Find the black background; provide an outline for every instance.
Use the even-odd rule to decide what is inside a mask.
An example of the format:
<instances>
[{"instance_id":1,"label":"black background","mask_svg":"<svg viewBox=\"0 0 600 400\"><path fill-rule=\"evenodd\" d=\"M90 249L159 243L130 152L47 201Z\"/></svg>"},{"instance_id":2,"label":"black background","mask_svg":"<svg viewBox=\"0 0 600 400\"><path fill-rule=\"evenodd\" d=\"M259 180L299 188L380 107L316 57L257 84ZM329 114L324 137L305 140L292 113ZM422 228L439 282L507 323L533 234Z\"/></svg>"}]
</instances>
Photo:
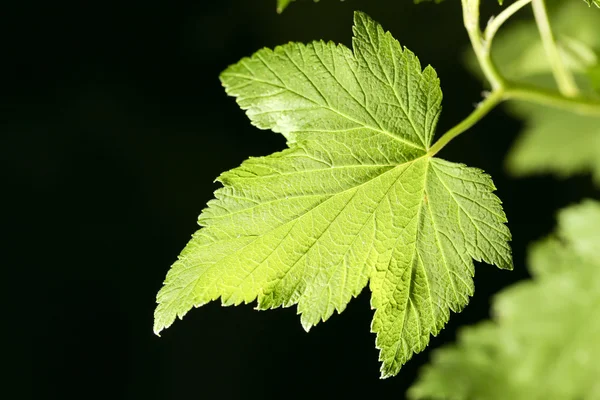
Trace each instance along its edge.
<instances>
[{"instance_id":1,"label":"black background","mask_svg":"<svg viewBox=\"0 0 600 400\"><path fill-rule=\"evenodd\" d=\"M3 331L11 337L4 341L9 384L16 386L20 398L57 399L76 397L123 399L238 398L353 397L359 393L400 398L429 356L429 350L454 339L457 327L488 317L490 296L510 283L527 276L524 265L526 244L552 230L555 210L585 196L595 196L587 176L559 181L548 178L512 179L503 171L503 158L520 126L497 109L471 131L455 139L440 155L444 158L482 168L493 176L514 236L515 271L509 272L478 263L475 295L466 310L453 318L425 352L414 357L395 378L380 380L374 334L368 333L372 314L367 290L342 313L305 334L293 308L257 313L251 305L226 308L214 303L192 311L159 338L151 332L155 296L171 264L197 227L195 219L218 185L211 183L220 172L238 166L246 157L265 155L284 148L284 141L278 134L256 130L222 88L217 76L225 67L262 47L321 38L350 45L353 9L366 11L440 74L445 106L437 132L443 132L469 113L480 99L481 84L462 67L463 52L467 45L458 3L412 5L410 1L358 0L293 3L283 15L275 14L275 0L147 1L12 2L2 6L2 65L0 155L2 168L4 291ZM491 1L486 11L498 10Z\"/></svg>"}]
</instances>

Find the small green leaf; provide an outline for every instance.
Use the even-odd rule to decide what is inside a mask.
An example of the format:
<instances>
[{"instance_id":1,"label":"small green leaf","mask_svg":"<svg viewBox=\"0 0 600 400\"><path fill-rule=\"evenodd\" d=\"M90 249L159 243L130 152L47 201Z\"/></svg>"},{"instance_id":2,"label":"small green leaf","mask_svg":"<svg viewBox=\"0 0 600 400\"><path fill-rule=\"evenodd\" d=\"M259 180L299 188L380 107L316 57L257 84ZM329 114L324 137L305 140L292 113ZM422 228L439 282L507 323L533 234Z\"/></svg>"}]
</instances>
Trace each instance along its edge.
<instances>
[{"instance_id":1,"label":"small green leaf","mask_svg":"<svg viewBox=\"0 0 600 400\"><path fill-rule=\"evenodd\" d=\"M600 320L598 310L600 296L600 202L588 200L560 212L558 234L536 244L530 255L530 267L535 279L514 285L503 291L494 301L494 320L464 329L460 332L457 344L444 347L433 352L431 364L425 367L409 392L411 399L510 399L519 400L542 399L600 399L600 340Z\"/></svg>"},{"instance_id":2,"label":"small green leaf","mask_svg":"<svg viewBox=\"0 0 600 400\"><path fill-rule=\"evenodd\" d=\"M219 298L224 306L257 301L258 310L296 305L305 330L341 311L370 282L375 313L371 329L376 332L383 377L395 375L412 354L423 350L449 319L451 311L462 311L473 292L473 258L511 270L510 236L504 214L491 179L480 170L434 158L428 154L439 114L442 94L434 68L421 69L420 60L365 14L355 13L353 50L332 43L314 42L307 45L292 43L272 49L264 49L228 68L220 77L227 92L234 97L256 127L281 133L287 139L289 148L279 153L247 160L238 168L222 174L218 179L223 185L198 219L202 228L194 236L171 269L158 296L154 330L158 333L193 308Z\"/></svg>"},{"instance_id":3,"label":"small green leaf","mask_svg":"<svg viewBox=\"0 0 600 400\"><path fill-rule=\"evenodd\" d=\"M591 173L593 180L600 185L600 117L584 116L552 108L522 103L513 103L509 109L511 113L524 120L525 124L524 130L514 144L506 160L506 164L510 172L518 176L522 176L543 173L551 173L561 177L565 177L582 173Z\"/></svg>"}]
</instances>

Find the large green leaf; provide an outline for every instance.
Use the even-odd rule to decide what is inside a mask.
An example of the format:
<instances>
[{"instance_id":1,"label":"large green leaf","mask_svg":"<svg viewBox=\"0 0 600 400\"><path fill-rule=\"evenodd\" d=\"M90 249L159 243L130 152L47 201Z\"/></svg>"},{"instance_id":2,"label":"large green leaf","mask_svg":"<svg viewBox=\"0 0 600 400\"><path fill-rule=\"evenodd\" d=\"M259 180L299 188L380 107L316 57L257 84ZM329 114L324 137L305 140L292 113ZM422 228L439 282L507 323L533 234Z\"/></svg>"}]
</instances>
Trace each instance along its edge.
<instances>
[{"instance_id":1,"label":"large green leaf","mask_svg":"<svg viewBox=\"0 0 600 400\"><path fill-rule=\"evenodd\" d=\"M548 399L600 399L600 315L600 252L600 202L588 200L559 213L559 229L556 235L536 244L530 252L529 265L535 279L514 285L500 294L494 301L495 320L464 329L459 336L459 343L434 351L432 363L424 368L417 382L409 392L412 399L513 399L517 400Z\"/></svg>"},{"instance_id":2,"label":"large green leaf","mask_svg":"<svg viewBox=\"0 0 600 400\"><path fill-rule=\"evenodd\" d=\"M198 219L203 227L194 236L171 269L158 296L154 330L158 333L192 308L220 298L224 306L258 301L258 310L297 304L305 330L344 308L370 282L372 307L376 310L371 329L376 332L383 377L394 375L413 354L425 349L431 334L437 334L447 321L451 311L460 311L473 293L473 258L508 269L512 268L509 229L491 179L480 170L438 159L428 154L440 110L442 95L435 71L430 66L422 70L418 59L365 14L355 13L353 50L332 43L288 44L271 50L263 49L227 69L220 77L228 93L235 97L255 126L284 134L290 148L274 155L249 159L238 168L222 174L218 180L224 185Z\"/></svg>"}]
</instances>

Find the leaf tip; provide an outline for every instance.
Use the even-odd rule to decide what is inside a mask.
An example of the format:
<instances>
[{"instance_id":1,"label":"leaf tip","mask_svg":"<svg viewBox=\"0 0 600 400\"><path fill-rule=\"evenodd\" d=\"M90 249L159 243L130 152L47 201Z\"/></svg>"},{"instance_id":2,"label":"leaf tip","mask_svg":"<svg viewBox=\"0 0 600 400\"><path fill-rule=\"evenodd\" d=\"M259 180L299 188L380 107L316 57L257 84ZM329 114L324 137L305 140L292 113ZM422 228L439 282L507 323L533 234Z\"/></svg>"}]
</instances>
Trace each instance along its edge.
<instances>
[{"instance_id":1,"label":"leaf tip","mask_svg":"<svg viewBox=\"0 0 600 400\"><path fill-rule=\"evenodd\" d=\"M381 368L380 371L380 375L379 379L382 380L387 379L396 375L398 371L395 373L388 368L384 363Z\"/></svg>"},{"instance_id":2,"label":"leaf tip","mask_svg":"<svg viewBox=\"0 0 600 400\"><path fill-rule=\"evenodd\" d=\"M366 24L371 18L365 13L361 11L354 11L353 21L355 26L359 24L360 23L367 25Z\"/></svg>"},{"instance_id":3,"label":"leaf tip","mask_svg":"<svg viewBox=\"0 0 600 400\"><path fill-rule=\"evenodd\" d=\"M313 327L313 324L308 321L304 320L301 317L301 324L303 328L306 333L309 333L311 328Z\"/></svg>"},{"instance_id":4,"label":"leaf tip","mask_svg":"<svg viewBox=\"0 0 600 400\"><path fill-rule=\"evenodd\" d=\"M161 332L165 327L163 324L155 319L153 326L153 332L156 336L161 337Z\"/></svg>"},{"instance_id":5,"label":"leaf tip","mask_svg":"<svg viewBox=\"0 0 600 400\"><path fill-rule=\"evenodd\" d=\"M161 332L163 331L172 325L176 317L172 317L166 313L164 309L162 309L160 302L157 308L154 313L153 332L156 336L161 337Z\"/></svg>"}]
</instances>

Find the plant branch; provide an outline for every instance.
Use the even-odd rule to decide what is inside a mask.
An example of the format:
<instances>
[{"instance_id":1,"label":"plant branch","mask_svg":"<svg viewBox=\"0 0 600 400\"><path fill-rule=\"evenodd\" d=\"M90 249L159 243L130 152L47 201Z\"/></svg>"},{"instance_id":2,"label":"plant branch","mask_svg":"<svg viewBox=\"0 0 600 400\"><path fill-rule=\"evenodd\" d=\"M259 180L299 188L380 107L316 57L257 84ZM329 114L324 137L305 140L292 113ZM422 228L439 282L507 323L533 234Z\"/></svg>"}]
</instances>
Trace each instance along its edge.
<instances>
[{"instance_id":1,"label":"plant branch","mask_svg":"<svg viewBox=\"0 0 600 400\"><path fill-rule=\"evenodd\" d=\"M489 50L494 37L500 27L513 15L521 9L532 2L532 0L519 0L509 6L501 12L496 16L491 19L488 23L484 33L485 45Z\"/></svg>"},{"instance_id":2,"label":"plant branch","mask_svg":"<svg viewBox=\"0 0 600 400\"><path fill-rule=\"evenodd\" d=\"M479 21L479 10L480 0L461 0L462 4L464 25L466 29L473 49L485 77L490 84L493 91L502 87L504 83L503 78L492 61L490 55L490 49L483 39Z\"/></svg>"},{"instance_id":3,"label":"plant branch","mask_svg":"<svg viewBox=\"0 0 600 400\"><path fill-rule=\"evenodd\" d=\"M458 124L443 134L428 151L428 155L433 156L436 154L452 140L456 137L470 128L474 125L486 115L506 97L503 89L498 89L487 96L477 107L473 112Z\"/></svg>"},{"instance_id":4,"label":"plant branch","mask_svg":"<svg viewBox=\"0 0 600 400\"><path fill-rule=\"evenodd\" d=\"M492 87L492 92L477 107L472 113L441 136L428 151L428 156L434 156L456 137L469 129L485 116L502 101L509 100L522 100L570 111L579 114L600 117L600 101L578 97L579 92L570 73L565 67L559 55L549 24L543 0L518 0L489 22L483 36L479 24L479 10L480 0L462 0L464 23L474 51L482 71ZM520 83L508 82L499 72L490 55L492 41L499 28L513 15L529 3L533 4L536 20L557 80L562 93L556 92Z\"/></svg>"},{"instance_id":5,"label":"plant branch","mask_svg":"<svg viewBox=\"0 0 600 400\"><path fill-rule=\"evenodd\" d=\"M505 100L523 100L556 108L573 112L581 115L594 116L600 117L600 101L584 98L566 97L557 92L526 85L520 84L518 85L510 86L505 89Z\"/></svg>"},{"instance_id":6,"label":"plant branch","mask_svg":"<svg viewBox=\"0 0 600 400\"><path fill-rule=\"evenodd\" d=\"M507 100L522 100L544 105L588 116L596 116L600 117L600 101L596 101L583 98L571 98L563 96L559 93L531 86L520 85L509 85L505 88L498 89L490 94L485 100L481 102L473 112L463 120L452 128L444 133L433 145L428 152L428 156L434 156L451 141L456 137L472 127L500 103Z\"/></svg>"},{"instance_id":7,"label":"plant branch","mask_svg":"<svg viewBox=\"0 0 600 400\"><path fill-rule=\"evenodd\" d=\"M532 0L532 6L535 18L542 41L546 54L551 65L553 74L561 93L566 96L571 97L577 96L579 91L572 75L564 64L559 52L557 46L553 33L552 33L544 0Z\"/></svg>"}]
</instances>

